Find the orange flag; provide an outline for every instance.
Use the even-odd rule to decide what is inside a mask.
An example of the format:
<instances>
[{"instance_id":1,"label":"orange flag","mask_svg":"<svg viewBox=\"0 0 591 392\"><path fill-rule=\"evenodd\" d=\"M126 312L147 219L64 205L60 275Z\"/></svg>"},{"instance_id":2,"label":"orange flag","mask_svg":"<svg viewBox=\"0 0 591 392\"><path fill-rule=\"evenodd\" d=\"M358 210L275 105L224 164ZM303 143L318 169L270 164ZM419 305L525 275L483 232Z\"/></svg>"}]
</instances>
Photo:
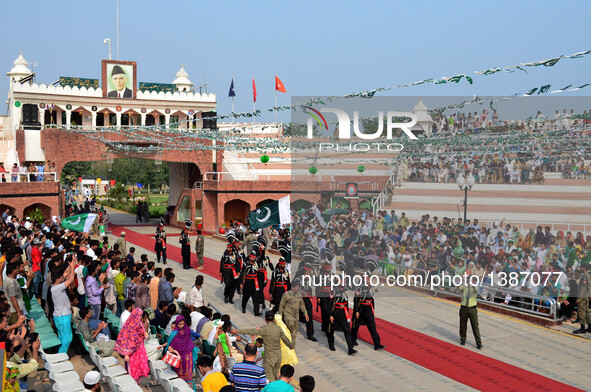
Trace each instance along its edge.
<instances>
[{"instance_id":1,"label":"orange flag","mask_svg":"<svg viewBox=\"0 0 591 392\"><path fill-rule=\"evenodd\" d=\"M275 78L275 90L279 91L280 92L286 93L286 90L283 83L282 82L276 75Z\"/></svg>"},{"instance_id":2,"label":"orange flag","mask_svg":"<svg viewBox=\"0 0 591 392\"><path fill-rule=\"evenodd\" d=\"M253 102L257 103L256 102L257 93L256 90L256 86L254 76L253 78Z\"/></svg>"}]
</instances>

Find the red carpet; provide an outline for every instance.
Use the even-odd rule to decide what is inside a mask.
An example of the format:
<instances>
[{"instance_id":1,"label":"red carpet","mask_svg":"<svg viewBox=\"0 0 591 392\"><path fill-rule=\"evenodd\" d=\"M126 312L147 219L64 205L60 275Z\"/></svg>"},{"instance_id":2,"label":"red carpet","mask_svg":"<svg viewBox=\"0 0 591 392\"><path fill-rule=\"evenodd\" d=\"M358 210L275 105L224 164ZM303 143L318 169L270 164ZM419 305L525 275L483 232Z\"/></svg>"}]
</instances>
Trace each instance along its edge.
<instances>
[{"instance_id":1,"label":"red carpet","mask_svg":"<svg viewBox=\"0 0 591 392\"><path fill-rule=\"evenodd\" d=\"M446 342L381 319L376 319L377 326L381 337L382 343L386 345L386 351L471 387L483 391L496 391L503 392L510 391L521 392L526 391L555 392L583 391L582 390L540 375L466 349L460 346ZM153 235L140 234L129 229L125 229L127 241L135 245L148 249L153 249L154 245ZM219 260L205 258L205 269L199 272L219 279ZM182 261L179 244L169 241L167 250L168 260L178 262ZM359 339L371 344L371 338L366 327L361 327L359 334ZM197 260L192 243L191 264L195 267ZM122 227L112 226L112 234L119 235ZM320 322L320 315L315 312L314 319ZM265 297L269 299L267 291Z\"/></svg>"}]
</instances>

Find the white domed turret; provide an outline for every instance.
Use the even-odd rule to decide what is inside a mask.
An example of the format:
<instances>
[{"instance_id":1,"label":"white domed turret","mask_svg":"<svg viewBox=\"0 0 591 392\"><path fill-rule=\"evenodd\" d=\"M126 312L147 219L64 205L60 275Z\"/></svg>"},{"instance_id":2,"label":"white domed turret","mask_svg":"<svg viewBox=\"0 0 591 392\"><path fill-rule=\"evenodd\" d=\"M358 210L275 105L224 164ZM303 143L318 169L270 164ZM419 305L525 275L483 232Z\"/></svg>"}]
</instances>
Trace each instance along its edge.
<instances>
[{"instance_id":1,"label":"white domed turret","mask_svg":"<svg viewBox=\"0 0 591 392\"><path fill-rule=\"evenodd\" d=\"M188 92L192 89L193 85L191 82L187 73L184 69L184 65L182 65L180 70L176 73L176 77L172 84L176 85L178 91L181 92Z\"/></svg>"},{"instance_id":2,"label":"white domed turret","mask_svg":"<svg viewBox=\"0 0 591 392\"><path fill-rule=\"evenodd\" d=\"M411 129L414 131L423 132L427 135L431 135L434 122L431 116L427 113L427 108L422 101L422 97L420 97L419 101L413 109L413 113L417 116L417 124Z\"/></svg>"},{"instance_id":3,"label":"white domed turret","mask_svg":"<svg viewBox=\"0 0 591 392\"><path fill-rule=\"evenodd\" d=\"M29 67L29 63L25 59L20 51L18 58L14 61L12 70L7 73L10 79L11 84L13 80L18 81L22 78L31 74L32 73Z\"/></svg>"}]
</instances>

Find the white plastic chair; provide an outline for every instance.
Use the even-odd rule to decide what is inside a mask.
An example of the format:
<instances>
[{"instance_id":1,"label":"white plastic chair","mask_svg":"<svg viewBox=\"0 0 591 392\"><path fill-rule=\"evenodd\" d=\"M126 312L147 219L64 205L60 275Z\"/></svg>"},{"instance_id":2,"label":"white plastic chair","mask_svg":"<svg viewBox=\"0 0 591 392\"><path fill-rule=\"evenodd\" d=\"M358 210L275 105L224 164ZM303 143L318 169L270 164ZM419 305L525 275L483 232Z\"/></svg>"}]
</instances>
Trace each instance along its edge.
<instances>
[{"instance_id":1,"label":"white plastic chair","mask_svg":"<svg viewBox=\"0 0 591 392\"><path fill-rule=\"evenodd\" d=\"M137 385L137 384L133 378L128 374L124 374L124 375L113 377L113 381L117 389L114 392L125 390L126 391L129 386L133 385Z\"/></svg>"},{"instance_id":2,"label":"white plastic chair","mask_svg":"<svg viewBox=\"0 0 591 392\"><path fill-rule=\"evenodd\" d=\"M178 385L173 385L173 392L196 392L188 385L189 384L185 382L184 385L176 386ZM201 389L200 385L197 385L198 390L202 390Z\"/></svg>"},{"instance_id":3,"label":"white plastic chair","mask_svg":"<svg viewBox=\"0 0 591 392\"><path fill-rule=\"evenodd\" d=\"M165 392L173 392L171 387L170 380L169 380L165 378L161 379L161 384L164 391Z\"/></svg>"},{"instance_id":4,"label":"white plastic chair","mask_svg":"<svg viewBox=\"0 0 591 392\"><path fill-rule=\"evenodd\" d=\"M68 354L64 353L50 354L46 354L41 347L40 347L39 351L43 360L46 364L49 363L56 363L65 361L69 360Z\"/></svg>"},{"instance_id":5,"label":"white plastic chair","mask_svg":"<svg viewBox=\"0 0 591 392\"><path fill-rule=\"evenodd\" d=\"M54 383L52 387L52 389L56 392L65 392L84 391L85 389L83 384L79 379L75 380L71 378L69 382L59 383Z\"/></svg>"},{"instance_id":6,"label":"white plastic chair","mask_svg":"<svg viewBox=\"0 0 591 392\"><path fill-rule=\"evenodd\" d=\"M178 376L174 371L167 367L168 368L162 369L155 369L156 371L156 377L160 382L161 384L163 379L170 380L171 380L179 377Z\"/></svg>"},{"instance_id":7,"label":"white plastic chair","mask_svg":"<svg viewBox=\"0 0 591 392\"><path fill-rule=\"evenodd\" d=\"M74 368L73 364L69 361L62 361L64 362L50 363L46 363L45 366L46 370L53 373L61 373L74 370Z\"/></svg>"},{"instance_id":8,"label":"white plastic chair","mask_svg":"<svg viewBox=\"0 0 591 392\"><path fill-rule=\"evenodd\" d=\"M128 373L127 372L123 367L119 365L108 367L105 365L101 363L101 367L102 373L104 376L108 375L114 378Z\"/></svg>"},{"instance_id":9,"label":"white plastic chair","mask_svg":"<svg viewBox=\"0 0 591 392\"><path fill-rule=\"evenodd\" d=\"M68 372L55 373L50 371L49 374L49 378L56 383L61 384L66 384L75 381L80 381L80 377L76 371L66 371Z\"/></svg>"},{"instance_id":10,"label":"white plastic chair","mask_svg":"<svg viewBox=\"0 0 591 392\"><path fill-rule=\"evenodd\" d=\"M107 357L103 358L99 356L98 355L98 359L102 366L103 365L109 367L115 366L120 364L119 360L117 358L113 357Z\"/></svg>"},{"instance_id":11,"label":"white plastic chair","mask_svg":"<svg viewBox=\"0 0 591 392\"><path fill-rule=\"evenodd\" d=\"M176 379L169 380L171 391L169 392L175 392L175 390L186 392L190 391L194 391L193 390L186 381L180 378L176 378Z\"/></svg>"},{"instance_id":12,"label":"white plastic chair","mask_svg":"<svg viewBox=\"0 0 591 392\"><path fill-rule=\"evenodd\" d=\"M116 384L116 388L117 388L115 392L143 392L143 389L136 383L132 384L121 385Z\"/></svg>"},{"instance_id":13,"label":"white plastic chair","mask_svg":"<svg viewBox=\"0 0 591 392\"><path fill-rule=\"evenodd\" d=\"M160 382L158 378L157 380L156 369L165 369L169 366L166 363L161 360L152 361L150 360L149 359L148 363L152 380L153 381L157 383L161 383Z\"/></svg>"}]
</instances>

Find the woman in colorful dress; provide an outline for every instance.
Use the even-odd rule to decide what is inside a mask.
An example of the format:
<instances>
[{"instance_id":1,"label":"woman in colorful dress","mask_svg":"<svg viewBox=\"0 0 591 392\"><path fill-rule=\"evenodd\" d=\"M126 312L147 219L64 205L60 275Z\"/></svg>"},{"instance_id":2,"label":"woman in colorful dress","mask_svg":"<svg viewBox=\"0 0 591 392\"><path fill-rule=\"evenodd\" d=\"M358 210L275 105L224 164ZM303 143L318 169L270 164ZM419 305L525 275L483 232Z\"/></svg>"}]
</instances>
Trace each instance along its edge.
<instances>
[{"instance_id":1,"label":"woman in colorful dress","mask_svg":"<svg viewBox=\"0 0 591 392\"><path fill-rule=\"evenodd\" d=\"M116 341L115 349L120 355L124 356L127 371L138 384L141 378L149 375L148 357L144 345L144 341L149 335L142 320L143 312L141 308L135 308L123 326Z\"/></svg>"},{"instance_id":2,"label":"woman in colorful dress","mask_svg":"<svg viewBox=\"0 0 591 392\"><path fill-rule=\"evenodd\" d=\"M192 388L194 384L194 380L193 369L199 353L199 349L195 345L192 339L193 337L197 338L201 336L194 332L192 332L183 315L179 315L175 321L176 327L172 332L169 338L166 351L175 353L180 356L180 363L178 368L173 368L179 377L188 383Z\"/></svg>"}]
</instances>

